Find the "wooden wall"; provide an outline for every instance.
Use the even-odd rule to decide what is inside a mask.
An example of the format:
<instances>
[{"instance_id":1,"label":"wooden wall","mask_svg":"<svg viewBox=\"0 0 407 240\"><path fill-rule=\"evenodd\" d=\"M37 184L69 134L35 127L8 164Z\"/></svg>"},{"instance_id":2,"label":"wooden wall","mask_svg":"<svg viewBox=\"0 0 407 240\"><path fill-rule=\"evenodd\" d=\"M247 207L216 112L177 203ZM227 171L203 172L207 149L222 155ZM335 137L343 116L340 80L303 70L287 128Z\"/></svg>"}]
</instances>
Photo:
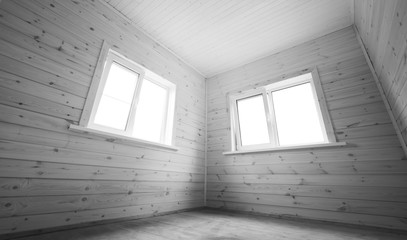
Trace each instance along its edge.
<instances>
[{"instance_id":1,"label":"wooden wall","mask_svg":"<svg viewBox=\"0 0 407 240\"><path fill-rule=\"evenodd\" d=\"M208 80L208 171L207 200L208 206L289 217L296 217L399 229L407 229L407 161L385 107L352 27L348 27L336 32L216 76ZM238 155L222 155L226 151L230 151L230 126L227 95L230 92L265 84L280 80L291 74L298 74L316 66L318 68L329 111L333 122L336 138L340 141L346 141L349 146L327 149L296 150Z\"/></svg>"},{"instance_id":2,"label":"wooden wall","mask_svg":"<svg viewBox=\"0 0 407 240\"><path fill-rule=\"evenodd\" d=\"M359 32L364 45L368 53L391 109L405 144L407 143L407 1L403 0L364 0L362 1L355 1L355 24Z\"/></svg>"},{"instance_id":3,"label":"wooden wall","mask_svg":"<svg viewBox=\"0 0 407 240\"><path fill-rule=\"evenodd\" d=\"M203 206L205 134L205 82L203 78L158 44L147 37L112 9L100 1L60 0L11 1L2 0L0 7L0 234L11 233L124 217L138 217ZM177 84L176 138L175 145L180 149L176 152L144 147L139 147L112 142L108 139L76 133L67 130L69 124L78 123L103 40L107 40L118 51L171 81Z\"/></svg>"}]
</instances>

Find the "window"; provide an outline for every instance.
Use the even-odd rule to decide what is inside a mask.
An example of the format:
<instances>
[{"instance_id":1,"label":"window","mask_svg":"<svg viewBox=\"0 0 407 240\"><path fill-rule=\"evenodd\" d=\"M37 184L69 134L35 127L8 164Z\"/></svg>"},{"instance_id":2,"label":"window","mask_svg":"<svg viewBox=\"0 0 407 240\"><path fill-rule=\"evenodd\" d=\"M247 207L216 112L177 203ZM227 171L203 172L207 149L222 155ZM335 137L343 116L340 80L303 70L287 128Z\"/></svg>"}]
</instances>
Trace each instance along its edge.
<instances>
[{"instance_id":1,"label":"window","mask_svg":"<svg viewBox=\"0 0 407 240\"><path fill-rule=\"evenodd\" d=\"M232 138L232 151L238 151L272 149L287 148L299 146L305 146L328 145L336 142L332 126L327 109L320 81L316 69L309 73L275 83L262 87L234 94L230 96L230 107Z\"/></svg>"},{"instance_id":2,"label":"window","mask_svg":"<svg viewBox=\"0 0 407 240\"><path fill-rule=\"evenodd\" d=\"M100 69L100 74L96 73L92 82L90 89L80 121L80 127L111 135L142 140L148 142L171 145L172 141L173 122L175 106L175 85L111 49L105 50L105 54L101 54L98 65Z\"/></svg>"}]
</instances>

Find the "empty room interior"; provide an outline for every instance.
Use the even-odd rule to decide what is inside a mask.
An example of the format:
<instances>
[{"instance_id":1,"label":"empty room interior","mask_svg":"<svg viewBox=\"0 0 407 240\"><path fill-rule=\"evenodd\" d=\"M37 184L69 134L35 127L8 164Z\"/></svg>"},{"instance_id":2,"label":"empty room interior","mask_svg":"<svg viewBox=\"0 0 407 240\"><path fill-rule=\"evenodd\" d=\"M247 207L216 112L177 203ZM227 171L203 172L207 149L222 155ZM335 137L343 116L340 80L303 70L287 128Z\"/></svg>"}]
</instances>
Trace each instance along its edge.
<instances>
[{"instance_id":1,"label":"empty room interior","mask_svg":"<svg viewBox=\"0 0 407 240\"><path fill-rule=\"evenodd\" d=\"M407 1L403 0L12 0L0 0L0 239L51 240L85 239L156 240L196 239L200 240L287 239L407 239Z\"/></svg>"}]
</instances>

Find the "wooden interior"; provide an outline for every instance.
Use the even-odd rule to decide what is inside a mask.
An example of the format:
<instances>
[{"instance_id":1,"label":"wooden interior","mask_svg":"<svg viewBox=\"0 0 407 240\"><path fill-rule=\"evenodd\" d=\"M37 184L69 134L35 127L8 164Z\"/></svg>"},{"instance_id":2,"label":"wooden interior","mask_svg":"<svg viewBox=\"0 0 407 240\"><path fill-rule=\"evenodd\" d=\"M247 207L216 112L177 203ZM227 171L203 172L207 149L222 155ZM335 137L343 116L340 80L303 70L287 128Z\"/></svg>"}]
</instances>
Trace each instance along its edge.
<instances>
[{"instance_id":1,"label":"wooden interior","mask_svg":"<svg viewBox=\"0 0 407 240\"><path fill-rule=\"evenodd\" d=\"M404 173L407 169L407 163L392 124L352 27L348 27L333 33L217 76L208 80L208 206L290 216L402 229L406 227L406 223L402 221L407 212L405 181L407 177ZM274 82L287 77L285 73L298 73L317 66L333 124L336 138L347 143L345 147L326 149L314 149L238 155L223 155L230 147L230 138L227 94L240 89Z\"/></svg>"},{"instance_id":2,"label":"wooden interior","mask_svg":"<svg viewBox=\"0 0 407 240\"><path fill-rule=\"evenodd\" d=\"M267 56L346 27L353 23L353 0L331 1L242 1L220 1L216 0L194 1L180 1L176 0L154 1L112 0L103 0L134 22L138 27L147 32L156 40L173 51L207 78Z\"/></svg>"},{"instance_id":3,"label":"wooden interior","mask_svg":"<svg viewBox=\"0 0 407 240\"><path fill-rule=\"evenodd\" d=\"M407 64L407 1L367 0L351 0L354 20L345 27L285 49L252 62L220 73L208 78L198 68L155 40L122 12L111 1L93 0L32 0L28 1L0 0L0 237L32 234L46 229L67 228L132 218L137 219L206 207L213 209L174 215L174 222L194 227L205 225L219 211L217 223L221 228L223 220L245 224L239 216L219 210L239 211L282 218L321 220L325 222L394 230L407 230ZM124 141L68 130L69 124L78 124L101 49L104 40L129 58L176 84L177 89L174 139L176 150L137 145ZM231 149L231 140L228 95L232 92L254 88L309 71L317 67L337 140L347 142L347 146L226 155ZM162 221L147 219L126 224L137 226ZM368 229L356 236L371 236L372 228ZM165 235L154 238L148 235L144 239L167 239ZM190 235L199 237L211 228ZM194 225L184 221L189 218L197 220ZM206 70L208 76L221 70ZM345 228L334 228L336 232L347 232ZM178 237L187 240L188 231Z\"/></svg>"},{"instance_id":4,"label":"wooden interior","mask_svg":"<svg viewBox=\"0 0 407 240\"><path fill-rule=\"evenodd\" d=\"M73 240L80 239L84 240L103 239L128 240L133 239L164 240L192 239L209 240L236 240L245 239L262 240L266 239L281 240L287 239L298 240L316 240L371 239L402 240L407 236L399 233L391 233L369 228L364 229L360 229L353 226L341 226L324 224L321 230L321 223L313 222L301 222L289 220L278 219L262 216L247 215L228 211L203 209L162 216L87 227L59 232L55 232L28 237L18 238L20 240Z\"/></svg>"},{"instance_id":5,"label":"wooden interior","mask_svg":"<svg viewBox=\"0 0 407 240\"><path fill-rule=\"evenodd\" d=\"M41 1L2 1L0 13L1 42L0 46L1 70L0 104L1 146L0 177L1 188L0 234L32 230L114 218L145 216L184 209L200 207L204 205L205 101L205 79L142 33L100 1ZM107 139L68 131L69 124L78 122L103 39L107 41L130 58L177 84L177 94L175 144L180 150L172 151L115 143Z\"/></svg>"},{"instance_id":6,"label":"wooden interior","mask_svg":"<svg viewBox=\"0 0 407 240\"><path fill-rule=\"evenodd\" d=\"M392 110L392 114L397 123L396 128L400 133L405 146L407 142L407 44L407 40L406 36L407 32L406 19L407 1L355 1L355 25L360 33L361 38L374 68L374 70L385 95L385 99Z\"/></svg>"}]
</instances>

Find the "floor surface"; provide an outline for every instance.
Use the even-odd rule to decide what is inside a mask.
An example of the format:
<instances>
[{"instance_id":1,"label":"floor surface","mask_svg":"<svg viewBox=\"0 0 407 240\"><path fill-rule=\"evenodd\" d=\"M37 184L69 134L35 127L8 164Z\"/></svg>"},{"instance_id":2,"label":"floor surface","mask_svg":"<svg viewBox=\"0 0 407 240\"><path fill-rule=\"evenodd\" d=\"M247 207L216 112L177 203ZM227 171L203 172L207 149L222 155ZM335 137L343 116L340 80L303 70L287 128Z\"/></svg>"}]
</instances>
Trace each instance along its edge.
<instances>
[{"instance_id":1,"label":"floor surface","mask_svg":"<svg viewBox=\"0 0 407 240\"><path fill-rule=\"evenodd\" d=\"M372 229L360 229L356 227L349 227L324 223L287 220L278 219L264 216L258 216L207 209L191 211L156 217L95 226L62 231L22 238L17 239L22 240L136 240L178 240L182 239L195 240L261 240L267 239L274 240L326 240L361 239L365 240L376 239L384 239L388 240L403 239L407 239L407 235L403 235L400 233L393 233Z\"/></svg>"}]
</instances>

